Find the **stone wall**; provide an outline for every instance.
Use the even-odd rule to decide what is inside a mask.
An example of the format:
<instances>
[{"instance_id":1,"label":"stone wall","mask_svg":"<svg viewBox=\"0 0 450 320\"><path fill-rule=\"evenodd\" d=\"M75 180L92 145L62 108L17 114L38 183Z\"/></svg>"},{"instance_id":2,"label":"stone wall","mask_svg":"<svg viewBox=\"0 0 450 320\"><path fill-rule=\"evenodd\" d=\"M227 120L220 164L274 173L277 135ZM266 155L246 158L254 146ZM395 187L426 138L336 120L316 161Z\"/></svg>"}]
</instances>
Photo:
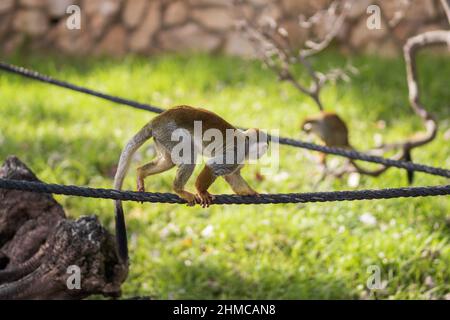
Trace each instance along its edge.
<instances>
[{"instance_id":1,"label":"stone wall","mask_svg":"<svg viewBox=\"0 0 450 320\"><path fill-rule=\"evenodd\" d=\"M4 54L12 53L19 48L26 48L30 50L51 50L66 54L85 55L89 54L121 56L129 52L147 54L164 51L200 51L215 52L219 51L235 55L249 55L253 52L246 40L235 30L234 21L229 4L231 0L0 0L0 51ZM395 15L399 0L358 0L338 37L338 42L343 51L349 52L358 51L394 55L400 52L401 45L407 37L421 31L443 28L448 29L448 24L439 5L439 0L415 0L406 12L406 18L396 26L392 28L385 23ZM252 19L259 19L266 14L274 18L289 32L292 41L299 44L306 38L322 32L326 24L320 24L315 28L306 31L298 27L298 14L309 15L328 4L328 0L247 0L247 4L240 6L239 11ZM369 30L366 25L367 16L366 7L374 2L379 4L383 11L383 24L381 30ZM81 10L81 29L69 30L66 23L71 14L65 13L70 4L77 4Z\"/></svg>"}]
</instances>

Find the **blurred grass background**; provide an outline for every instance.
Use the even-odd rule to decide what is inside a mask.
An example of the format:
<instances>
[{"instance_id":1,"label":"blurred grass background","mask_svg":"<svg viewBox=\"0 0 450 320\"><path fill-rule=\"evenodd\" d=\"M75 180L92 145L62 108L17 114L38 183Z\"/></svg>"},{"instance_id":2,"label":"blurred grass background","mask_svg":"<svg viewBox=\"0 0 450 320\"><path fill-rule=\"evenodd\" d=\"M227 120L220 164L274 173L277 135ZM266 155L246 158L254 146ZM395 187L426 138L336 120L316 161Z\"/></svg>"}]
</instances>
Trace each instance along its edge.
<instances>
[{"instance_id":1,"label":"blurred grass background","mask_svg":"<svg viewBox=\"0 0 450 320\"><path fill-rule=\"evenodd\" d=\"M126 209L130 240L131 266L129 278L123 287L124 296L148 295L156 299L178 298L199 299L221 298L242 299L374 298L366 286L369 265L378 265L382 271L381 278L388 281L385 289L376 291L377 298L450 298L450 201L448 197L295 205L213 206L207 209L177 205L126 203ZM278 84L275 77L258 62L220 56L198 55L167 55L151 58L131 57L121 60L107 58L71 59L53 56L17 54L10 61L74 83L108 93L167 108L179 104L201 106L216 112L236 125L280 130L281 135L304 139L298 127L303 118L317 112L316 105L286 84ZM87 96L0 72L0 161L15 153L45 182L110 188L120 152L127 140L154 115ZM322 95L326 110L338 112L349 124L351 144L362 150L369 149L381 138L386 142L399 140L423 128L420 119L414 115L408 104L403 60L361 56L350 60L360 71L350 82L327 86ZM447 57L420 56L419 69L425 105L438 117L440 128L436 141L414 151L414 162L450 168L449 141L443 135L450 127L450 92L448 88L449 63ZM329 179L314 187L320 172L310 151L280 146L280 170L261 181L255 179L258 166L247 166L243 173L253 187L260 192L301 192L351 189L346 180ZM114 230L112 201L56 196L70 217L95 213L110 230ZM407 185L405 171L392 169L380 178L361 177L358 188L400 187ZM171 171L146 179L147 191L169 192L175 171ZM335 53L328 53L312 61L321 70L347 64L345 58ZM415 185L432 185L449 183L443 178L417 173ZM151 160L153 153L150 142L137 156L132 168ZM212 188L212 193L231 193L229 187L219 180ZM135 190L135 173L131 169L124 188ZM187 188L194 189L191 180Z\"/></svg>"}]
</instances>

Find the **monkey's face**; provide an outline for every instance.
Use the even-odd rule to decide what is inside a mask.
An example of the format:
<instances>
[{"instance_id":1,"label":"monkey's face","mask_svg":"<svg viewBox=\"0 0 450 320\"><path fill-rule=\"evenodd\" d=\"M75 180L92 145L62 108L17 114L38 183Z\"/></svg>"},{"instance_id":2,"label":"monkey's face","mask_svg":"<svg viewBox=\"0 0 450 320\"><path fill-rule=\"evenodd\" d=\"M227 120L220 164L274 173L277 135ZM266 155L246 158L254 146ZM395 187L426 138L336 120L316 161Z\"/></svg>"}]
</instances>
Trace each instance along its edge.
<instances>
[{"instance_id":1,"label":"monkey's face","mask_svg":"<svg viewBox=\"0 0 450 320\"><path fill-rule=\"evenodd\" d=\"M309 134L312 132L315 125L314 121L309 120L305 120L302 124L301 126L301 130L306 133Z\"/></svg>"},{"instance_id":2,"label":"monkey's face","mask_svg":"<svg viewBox=\"0 0 450 320\"><path fill-rule=\"evenodd\" d=\"M246 139L248 143L248 150L247 159L258 159L262 157L267 151L269 146L269 138L266 133L261 131L258 129L249 129L245 131Z\"/></svg>"},{"instance_id":3,"label":"monkey's face","mask_svg":"<svg viewBox=\"0 0 450 320\"><path fill-rule=\"evenodd\" d=\"M329 129L324 121L318 120L309 120L304 123L302 128L305 133L314 135L324 142L328 141L329 135Z\"/></svg>"}]
</instances>

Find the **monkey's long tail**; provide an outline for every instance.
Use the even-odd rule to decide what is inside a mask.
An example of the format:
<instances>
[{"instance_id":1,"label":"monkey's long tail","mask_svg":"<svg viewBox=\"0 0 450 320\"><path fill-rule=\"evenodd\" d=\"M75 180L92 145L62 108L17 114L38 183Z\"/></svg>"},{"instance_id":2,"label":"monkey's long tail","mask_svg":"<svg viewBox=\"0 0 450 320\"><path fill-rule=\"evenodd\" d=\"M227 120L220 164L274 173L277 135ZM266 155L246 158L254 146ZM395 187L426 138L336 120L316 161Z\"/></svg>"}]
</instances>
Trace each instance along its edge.
<instances>
[{"instance_id":1,"label":"monkey's long tail","mask_svg":"<svg viewBox=\"0 0 450 320\"><path fill-rule=\"evenodd\" d=\"M134 153L148 140L152 137L152 132L151 123L148 123L127 143L121 154L118 166L114 180L114 189L118 190L122 189L123 182L130 165ZM116 243L119 257L122 263L127 264L129 259L128 254L128 248L126 226L122 203L120 200L115 200L115 221Z\"/></svg>"}]
</instances>

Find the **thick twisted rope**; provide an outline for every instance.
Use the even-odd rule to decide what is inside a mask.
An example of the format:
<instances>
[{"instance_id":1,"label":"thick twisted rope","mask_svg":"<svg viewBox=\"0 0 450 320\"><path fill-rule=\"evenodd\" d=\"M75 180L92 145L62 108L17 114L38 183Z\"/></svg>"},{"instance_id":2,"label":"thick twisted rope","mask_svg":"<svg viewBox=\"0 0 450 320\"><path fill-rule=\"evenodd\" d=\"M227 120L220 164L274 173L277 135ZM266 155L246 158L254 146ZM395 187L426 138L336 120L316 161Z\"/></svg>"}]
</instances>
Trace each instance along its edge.
<instances>
[{"instance_id":1,"label":"thick twisted rope","mask_svg":"<svg viewBox=\"0 0 450 320\"><path fill-rule=\"evenodd\" d=\"M156 113L160 113L164 111L163 109L153 106L146 104L139 103L134 101L106 94L59 80L53 78L39 73L38 72L21 67L12 65L6 63L0 62L0 70L2 70L46 83L51 84L68 89L97 97L120 104L131 106L131 107L148 111Z\"/></svg>"},{"instance_id":2,"label":"thick twisted rope","mask_svg":"<svg viewBox=\"0 0 450 320\"><path fill-rule=\"evenodd\" d=\"M443 186L392 188L376 190L367 190L345 191L302 193L276 194L262 194L258 196L216 195L212 204L276 204L318 202L345 201L363 200L386 199L405 197L421 197L450 195L450 185ZM110 199L126 201L170 203L182 204L187 202L174 194L166 193L135 192L129 191L120 191L109 189L101 189L68 185L48 184L40 182L17 180L0 179L0 188L4 189L26 191L42 193L66 195L84 197Z\"/></svg>"},{"instance_id":3,"label":"thick twisted rope","mask_svg":"<svg viewBox=\"0 0 450 320\"><path fill-rule=\"evenodd\" d=\"M357 160L376 163L391 167L395 167L405 169L409 171L417 171L439 176L450 178L450 170L399 160L395 160L366 154L353 150L348 150L323 146L289 138L272 136L272 140L284 145L307 149L335 155ZM0 63L0 69L12 73L17 74L35 80L65 88L75 91L98 97L109 101L139 109L145 110L156 113L162 113L164 109L150 105L140 103L130 100L106 94L62 81L53 78L25 68L1 62Z\"/></svg>"},{"instance_id":4,"label":"thick twisted rope","mask_svg":"<svg viewBox=\"0 0 450 320\"><path fill-rule=\"evenodd\" d=\"M279 137L280 144L322 152L324 153L337 155L352 159L381 164L390 167L395 167L409 170L410 171L418 171L434 175L450 178L450 170L442 168L425 165L406 161L397 160L366 154L353 150L349 150L338 148L323 146L289 138Z\"/></svg>"}]
</instances>

